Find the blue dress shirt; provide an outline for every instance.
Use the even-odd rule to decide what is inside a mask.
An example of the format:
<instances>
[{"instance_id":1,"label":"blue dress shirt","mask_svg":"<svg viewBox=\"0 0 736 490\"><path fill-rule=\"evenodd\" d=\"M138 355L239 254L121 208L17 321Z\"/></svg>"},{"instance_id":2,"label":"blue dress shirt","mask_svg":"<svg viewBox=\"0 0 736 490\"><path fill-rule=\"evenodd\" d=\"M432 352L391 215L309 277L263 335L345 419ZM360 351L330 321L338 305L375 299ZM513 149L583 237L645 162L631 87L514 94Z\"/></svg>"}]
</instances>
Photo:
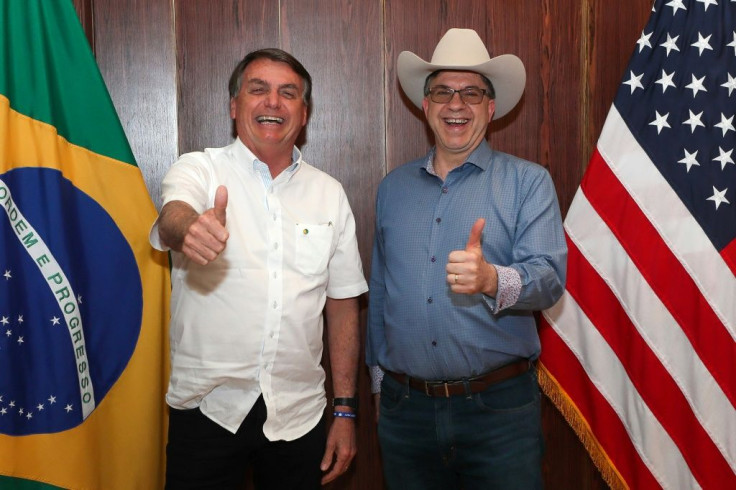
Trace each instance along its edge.
<instances>
[{"instance_id":1,"label":"blue dress shirt","mask_svg":"<svg viewBox=\"0 0 736 490\"><path fill-rule=\"evenodd\" d=\"M380 184L377 195L375 240L373 248L366 359L368 365L428 380L455 380L479 375L520 358L536 359L541 351L533 311L551 307L564 292L567 250L555 188L548 172L541 166L492 149L484 140L469 157L467 162L449 172L444 182L431 171L433 153L404 165L389 173ZM482 294L468 295L453 293L447 283L445 267L451 250L464 250L472 224L482 216L486 221L482 237L484 259L495 266L510 267L519 273L521 288L515 303L497 307L495 299Z\"/></svg>"}]
</instances>

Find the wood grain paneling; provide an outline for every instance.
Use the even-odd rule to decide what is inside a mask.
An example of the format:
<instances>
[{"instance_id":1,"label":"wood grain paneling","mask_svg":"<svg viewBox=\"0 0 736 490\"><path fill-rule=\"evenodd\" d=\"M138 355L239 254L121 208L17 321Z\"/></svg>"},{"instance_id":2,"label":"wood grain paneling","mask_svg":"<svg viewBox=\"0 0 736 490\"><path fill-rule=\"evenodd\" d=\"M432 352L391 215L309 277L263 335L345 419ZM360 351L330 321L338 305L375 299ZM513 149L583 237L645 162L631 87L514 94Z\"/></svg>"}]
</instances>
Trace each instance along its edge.
<instances>
[{"instance_id":1,"label":"wood grain paneling","mask_svg":"<svg viewBox=\"0 0 736 490\"><path fill-rule=\"evenodd\" d=\"M93 7L93 0L72 0L81 24L84 30L92 51L94 52L94 17L92 9Z\"/></svg>"},{"instance_id":2,"label":"wood grain paneling","mask_svg":"<svg viewBox=\"0 0 736 490\"><path fill-rule=\"evenodd\" d=\"M588 38L583 56L585 63L583 73L585 84L583 88L585 112L581 113L586 117L583 122L582 149L586 164L591 155L629 60L634 51L635 45L651 13L652 1L640 0L627 4L586 0L585 5L588 11L584 28Z\"/></svg>"},{"instance_id":3,"label":"wood grain paneling","mask_svg":"<svg viewBox=\"0 0 736 490\"><path fill-rule=\"evenodd\" d=\"M344 187L355 216L359 248L366 274L369 270L373 231L375 190L385 171L384 148L384 96L382 86L382 29L380 3L376 1L352 0L281 0L281 25L282 47L296 56L311 73L313 80L313 105L302 148L305 160L338 179ZM350 470L327 488L333 489L367 489L380 488L381 474L380 457L371 403L369 378L365 367L361 348L358 391L360 404L357 422L359 453ZM329 399L332 395L328 350L323 361L328 378L326 384ZM365 339L365 298L362 298L361 338ZM328 423L333 419L328 407Z\"/></svg>"},{"instance_id":4,"label":"wood grain paneling","mask_svg":"<svg viewBox=\"0 0 736 490\"><path fill-rule=\"evenodd\" d=\"M95 54L101 71L151 195L158 207L160 200L160 181L177 154L176 139L176 94L173 28L173 20L170 0L149 0L145 2L110 0L95 0L93 5Z\"/></svg>"},{"instance_id":5,"label":"wood grain paneling","mask_svg":"<svg viewBox=\"0 0 736 490\"><path fill-rule=\"evenodd\" d=\"M580 146L577 142L580 138L581 76L581 65L580 52L582 29L579 5L578 0L545 0L540 3L540 33L538 46L539 62L538 80L534 80L528 84L527 95L536 97L536 105L542 109L539 114L537 134L539 149L536 161L548 169L555 183L563 216L579 184L580 174L568 171L573 163L581 161Z\"/></svg>"},{"instance_id":6,"label":"wood grain paneling","mask_svg":"<svg viewBox=\"0 0 736 490\"><path fill-rule=\"evenodd\" d=\"M491 122L488 138L493 148L533 161L540 163L541 131L548 122L547 113L547 98L543 96L549 77L550 70L544 70L548 55L548 35L544 27L544 11L539 0L520 0L513 2L495 1L488 2L488 14L484 24L480 26L478 33L485 42L491 57L507 54L517 55L525 65L527 80L524 94L515 108L507 115L500 119Z\"/></svg>"}]
</instances>

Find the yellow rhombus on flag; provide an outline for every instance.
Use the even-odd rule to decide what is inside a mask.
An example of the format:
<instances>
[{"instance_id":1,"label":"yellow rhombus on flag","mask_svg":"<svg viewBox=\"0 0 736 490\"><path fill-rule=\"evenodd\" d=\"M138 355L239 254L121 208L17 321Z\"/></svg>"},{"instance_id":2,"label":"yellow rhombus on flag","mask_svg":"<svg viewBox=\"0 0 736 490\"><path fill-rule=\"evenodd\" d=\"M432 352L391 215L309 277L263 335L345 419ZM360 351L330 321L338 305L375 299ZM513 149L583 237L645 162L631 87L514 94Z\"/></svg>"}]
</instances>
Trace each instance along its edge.
<instances>
[{"instance_id":1,"label":"yellow rhombus on flag","mask_svg":"<svg viewBox=\"0 0 736 490\"><path fill-rule=\"evenodd\" d=\"M146 235L157 215L70 0L0 0L0 218L0 488L153 489L162 487L166 417L164 395L168 373L167 323L170 285L167 256L150 248Z\"/></svg>"}]
</instances>

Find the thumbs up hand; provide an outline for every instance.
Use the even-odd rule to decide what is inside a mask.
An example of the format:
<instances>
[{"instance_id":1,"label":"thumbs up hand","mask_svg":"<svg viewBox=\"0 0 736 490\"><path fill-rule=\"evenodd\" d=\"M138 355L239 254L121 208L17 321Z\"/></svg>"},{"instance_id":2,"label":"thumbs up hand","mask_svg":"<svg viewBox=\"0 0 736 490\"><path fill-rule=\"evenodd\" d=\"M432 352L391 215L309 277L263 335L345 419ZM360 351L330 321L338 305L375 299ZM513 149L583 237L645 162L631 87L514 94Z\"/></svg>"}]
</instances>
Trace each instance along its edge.
<instances>
[{"instance_id":1,"label":"thumbs up hand","mask_svg":"<svg viewBox=\"0 0 736 490\"><path fill-rule=\"evenodd\" d=\"M483 256L481 243L482 239L482 233L485 223L485 219L479 218L472 227L464 250L455 250L450 253L446 267L447 281L452 291L461 294L472 294L483 293L490 296L495 296L497 292L497 284L498 280L495 267L487 263Z\"/></svg>"},{"instance_id":2,"label":"thumbs up hand","mask_svg":"<svg viewBox=\"0 0 736 490\"><path fill-rule=\"evenodd\" d=\"M220 185L216 190L213 209L215 217L220 224L224 227L226 224L226 209L228 201L228 194L227 189L224 185Z\"/></svg>"},{"instance_id":3,"label":"thumbs up hand","mask_svg":"<svg viewBox=\"0 0 736 490\"><path fill-rule=\"evenodd\" d=\"M183 241L181 251L194 261L201 265L205 265L214 260L224 251L229 234L226 228L226 210L228 199L227 187L221 185L217 188L214 201L214 207L207 210L193 220L189 226Z\"/></svg>"}]
</instances>

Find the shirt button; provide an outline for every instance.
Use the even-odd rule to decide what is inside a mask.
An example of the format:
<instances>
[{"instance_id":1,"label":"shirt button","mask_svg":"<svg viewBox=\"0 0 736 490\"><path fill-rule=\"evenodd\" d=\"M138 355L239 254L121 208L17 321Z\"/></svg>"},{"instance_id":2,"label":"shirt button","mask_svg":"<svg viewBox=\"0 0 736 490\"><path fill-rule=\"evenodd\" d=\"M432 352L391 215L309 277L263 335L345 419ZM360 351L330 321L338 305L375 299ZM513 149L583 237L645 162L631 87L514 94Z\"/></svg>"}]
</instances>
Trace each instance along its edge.
<instances>
[{"instance_id":1,"label":"shirt button","mask_svg":"<svg viewBox=\"0 0 736 490\"><path fill-rule=\"evenodd\" d=\"M278 249L279 245L278 243L274 243L273 246L273 247L275 250Z\"/></svg>"},{"instance_id":2,"label":"shirt button","mask_svg":"<svg viewBox=\"0 0 736 490\"><path fill-rule=\"evenodd\" d=\"M273 305L274 310L275 309L279 306L278 305L276 301L274 301L272 307Z\"/></svg>"},{"instance_id":3,"label":"shirt button","mask_svg":"<svg viewBox=\"0 0 736 490\"><path fill-rule=\"evenodd\" d=\"M431 261L432 263L436 262L436 257L434 256L431 257Z\"/></svg>"},{"instance_id":4,"label":"shirt button","mask_svg":"<svg viewBox=\"0 0 736 490\"><path fill-rule=\"evenodd\" d=\"M427 302L431 304L432 302L433 304L433 298L431 297L429 297L427 301Z\"/></svg>"},{"instance_id":5,"label":"shirt button","mask_svg":"<svg viewBox=\"0 0 736 490\"><path fill-rule=\"evenodd\" d=\"M442 189L442 193L445 194L447 194L449 190L448 189L445 185Z\"/></svg>"},{"instance_id":6,"label":"shirt button","mask_svg":"<svg viewBox=\"0 0 736 490\"><path fill-rule=\"evenodd\" d=\"M273 278L277 278L278 276L278 272L274 271L273 274Z\"/></svg>"},{"instance_id":7,"label":"shirt button","mask_svg":"<svg viewBox=\"0 0 736 490\"><path fill-rule=\"evenodd\" d=\"M277 215L275 214L274 213L272 217L275 222L277 219Z\"/></svg>"},{"instance_id":8,"label":"shirt button","mask_svg":"<svg viewBox=\"0 0 736 490\"><path fill-rule=\"evenodd\" d=\"M432 346L435 347L437 346L437 342L436 341L432 341Z\"/></svg>"},{"instance_id":9,"label":"shirt button","mask_svg":"<svg viewBox=\"0 0 736 490\"><path fill-rule=\"evenodd\" d=\"M439 224L441 222L441 218L437 217L435 221Z\"/></svg>"}]
</instances>

